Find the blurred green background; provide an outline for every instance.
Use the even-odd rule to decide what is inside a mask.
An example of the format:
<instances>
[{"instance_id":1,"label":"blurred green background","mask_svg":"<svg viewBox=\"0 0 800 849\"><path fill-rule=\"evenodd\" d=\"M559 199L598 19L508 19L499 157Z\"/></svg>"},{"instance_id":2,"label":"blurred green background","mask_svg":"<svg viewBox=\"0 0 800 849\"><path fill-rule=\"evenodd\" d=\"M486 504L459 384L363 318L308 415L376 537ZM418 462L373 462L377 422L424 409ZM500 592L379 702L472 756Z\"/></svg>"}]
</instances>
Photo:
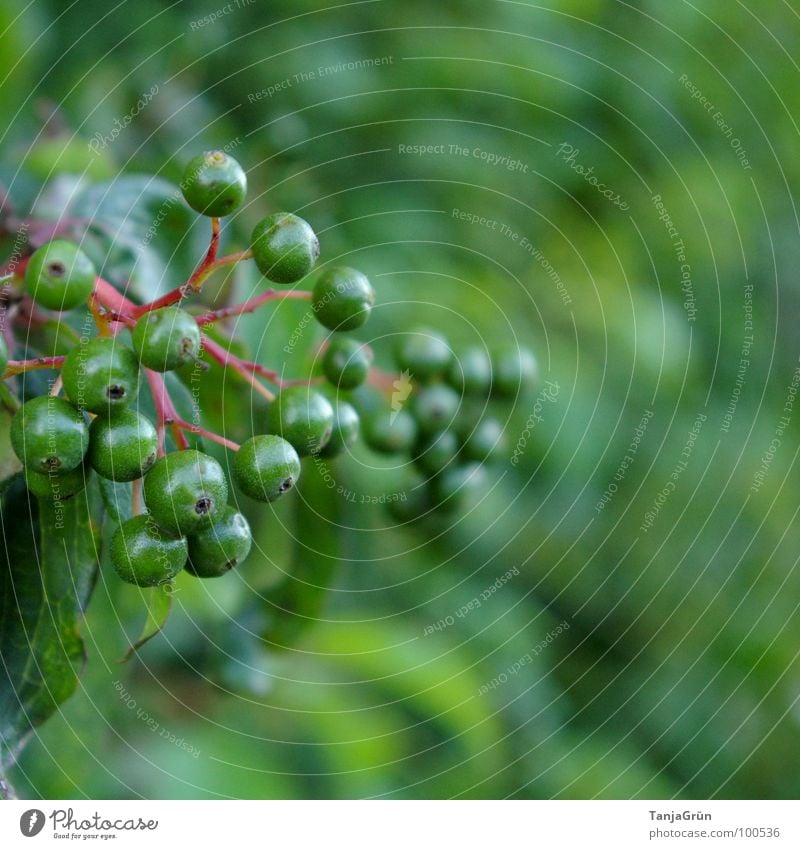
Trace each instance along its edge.
<instances>
[{"instance_id":1,"label":"blurred green background","mask_svg":"<svg viewBox=\"0 0 800 849\"><path fill-rule=\"evenodd\" d=\"M106 3L6 0L0 11L2 178L22 208L57 171L103 179L124 171L176 179L191 154L227 144L249 171L250 199L224 236L233 250L266 212L289 208L309 219L322 238L323 260L361 267L375 284L380 303L364 333L386 367L393 336L420 322L445 330L455 345L519 340L538 352L544 378L559 386L553 400L520 399L505 424L510 448L477 500L456 517L399 528L371 498L398 488L396 469L364 448L331 468L340 491L328 489L312 463L291 502L252 512L259 548L235 578L181 584L167 630L125 667L115 662L142 615L136 592L102 576L84 626L90 655L81 690L32 740L11 776L21 796L118 798L797 797L800 718L797 425L790 389L798 362L798 146L800 18L790 3L579 0L420 3L380 0L335 5L289 0ZM244 340L262 361L300 375L320 335L310 328L290 356L281 351L305 309L288 305L241 323ZM258 412L243 387L230 384L226 426L235 436ZM163 276L142 282L163 291L181 280L181 264L164 261ZM283 599L309 598L309 618L279 616ZM467 616L455 614L511 570L513 575ZM258 639L265 623L278 622L283 647ZM132 117L113 140L100 144L127 115ZM509 461L518 437L524 442L517 466ZM137 99L158 90L135 116Z\"/></svg>"}]
</instances>

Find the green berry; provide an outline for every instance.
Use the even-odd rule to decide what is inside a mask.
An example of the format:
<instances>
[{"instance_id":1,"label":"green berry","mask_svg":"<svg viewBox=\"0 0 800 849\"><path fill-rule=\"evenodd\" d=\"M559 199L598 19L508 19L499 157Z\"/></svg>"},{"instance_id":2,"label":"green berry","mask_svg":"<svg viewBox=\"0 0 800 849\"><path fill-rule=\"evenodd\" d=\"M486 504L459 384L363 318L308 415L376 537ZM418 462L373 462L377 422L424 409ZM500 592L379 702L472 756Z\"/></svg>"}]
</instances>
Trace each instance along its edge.
<instances>
[{"instance_id":1,"label":"green berry","mask_svg":"<svg viewBox=\"0 0 800 849\"><path fill-rule=\"evenodd\" d=\"M282 437L272 434L254 436L242 444L233 461L233 477L239 488L246 494L256 500L266 502L274 501L295 485L301 473L301 466L298 454L294 447Z\"/></svg>"},{"instance_id":2,"label":"green berry","mask_svg":"<svg viewBox=\"0 0 800 849\"><path fill-rule=\"evenodd\" d=\"M134 400L138 394L140 370L135 353L115 338L105 337L95 337L72 349L65 359L62 371L64 388L71 401L78 407L96 413L108 413L124 408Z\"/></svg>"},{"instance_id":3,"label":"green berry","mask_svg":"<svg viewBox=\"0 0 800 849\"><path fill-rule=\"evenodd\" d=\"M191 534L197 532L210 519L214 519L222 513L227 502L228 488L223 470L219 463L211 457L196 450L174 451L157 460L144 479L143 491L145 504L157 523L172 534Z\"/></svg>"},{"instance_id":4,"label":"green berry","mask_svg":"<svg viewBox=\"0 0 800 849\"><path fill-rule=\"evenodd\" d=\"M54 502L63 501L82 491L86 486L91 470L87 469L85 465L81 464L77 468L62 474L44 474L24 468L25 483L30 492L38 497Z\"/></svg>"},{"instance_id":5,"label":"green berry","mask_svg":"<svg viewBox=\"0 0 800 849\"><path fill-rule=\"evenodd\" d=\"M498 455L503 450L505 443L503 425L494 418L485 418L476 425L466 437L463 447L463 454L466 459L481 462L487 461Z\"/></svg>"},{"instance_id":6,"label":"green berry","mask_svg":"<svg viewBox=\"0 0 800 849\"><path fill-rule=\"evenodd\" d=\"M334 418L332 434L329 441L320 452L321 456L330 457L336 456L351 448L358 438L360 427L359 415L351 404L338 399L331 400L334 410Z\"/></svg>"},{"instance_id":7,"label":"green berry","mask_svg":"<svg viewBox=\"0 0 800 849\"><path fill-rule=\"evenodd\" d=\"M386 398L375 387L363 384L350 393L348 400L356 410L362 420L384 410L386 405Z\"/></svg>"},{"instance_id":8,"label":"green berry","mask_svg":"<svg viewBox=\"0 0 800 849\"><path fill-rule=\"evenodd\" d=\"M306 386L297 386L282 390L270 405L267 412L267 421L269 430L281 436L291 444L300 456L304 456L315 453L325 446L331 437L335 412L330 402L320 393Z\"/></svg>"},{"instance_id":9,"label":"green berry","mask_svg":"<svg viewBox=\"0 0 800 849\"><path fill-rule=\"evenodd\" d=\"M217 577L225 574L245 559L251 550L252 537L249 525L245 517L229 505L215 522L209 524L188 539L188 560L185 567L188 572L198 577L205 578Z\"/></svg>"},{"instance_id":10,"label":"green berry","mask_svg":"<svg viewBox=\"0 0 800 849\"><path fill-rule=\"evenodd\" d=\"M305 220L291 213L282 212L270 215L258 223L252 233L251 246L254 260L261 274L270 281L282 284L289 284L300 280L312 270L320 252L319 240L310 226Z\"/></svg>"},{"instance_id":11,"label":"green berry","mask_svg":"<svg viewBox=\"0 0 800 849\"><path fill-rule=\"evenodd\" d=\"M375 294L366 276L359 271L349 268L334 268L327 271L319 277L313 289L312 306L318 321L328 329L338 331L352 331L363 325L368 319L375 300Z\"/></svg>"},{"instance_id":12,"label":"green berry","mask_svg":"<svg viewBox=\"0 0 800 849\"><path fill-rule=\"evenodd\" d=\"M136 516L120 524L113 536L110 549L112 564L119 577L128 583L143 587L158 586L169 582L182 570L188 555L187 541L183 538L173 538L157 525L152 516L144 514Z\"/></svg>"},{"instance_id":13,"label":"green berry","mask_svg":"<svg viewBox=\"0 0 800 849\"><path fill-rule=\"evenodd\" d=\"M36 303L49 309L62 311L72 309L87 300L93 291L96 273L93 263L83 251L72 243L58 238L38 248L29 259L25 272L24 280L25 288Z\"/></svg>"},{"instance_id":14,"label":"green berry","mask_svg":"<svg viewBox=\"0 0 800 849\"><path fill-rule=\"evenodd\" d=\"M135 480L143 476L153 465L157 459L158 439L156 429L149 419L134 410L124 409L113 413L110 417L99 416L95 418L90 427L90 439L88 458L92 466L98 474L105 478L119 482L125 482Z\"/></svg>"},{"instance_id":15,"label":"green berry","mask_svg":"<svg viewBox=\"0 0 800 849\"><path fill-rule=\"evenodd\" d=\"M460 440L454 431L446 430L423 438L417 445L415 451L415 461L420 468L431 475L435 475L453 462L460 449Z\"/></svg>"},{"instance_id":16,"label":"green berry","mask_svg":"<svg viewBox=\"0 0 800 849\"><path fill-rule=\"evenodd\" d=\"M8 364L9 357L7 344L3 335L0 333L0 377L5 372Z\"/></svg>"},{"instance_id":17,"label":"green berry","mask_svg":"<svg viewBox=\"0 0 800 849\"><path fill-rule=\"evenodd\" d=\"M411 409L421 432L425 434L431 434L444 430L452 425L460 406L460 398L457 392L445 384L436 384L429 386L421 387L412 398Z\"/></svg>"},{"instance_id":18,"label":"green berry","mask_svg":"<svg viewBox=\"0 0 800 849\"><path fill-rule=\"evenodd\" d=\"M327 379L335 386L343 390L351 390L362 384L366 380L373 358L371 350L366 346L350 337L336 336L330 342L323 357L322 368Z\"/></svg>"},{"instance_id":19,"label":"green berry","mask_svg":"<svg viewBox=\"0 0 800 849\"><path fill-rule=\"evenodd\" d=\"M405 524L418 520L428 512L432 507L429 489L422 478L413 478L406 483L401 492L404 497L391 500L387 502L387 508L392 517L398 522Z\"/></svg>"},{"instance_id":20,"label":"green berry","mask_svg":"<svg viewBox=\"0 0 800 849\"><path fill-rule=\"evenodd\" d=\"M167 307L146 313L138 319L132 334L134 348L142 365L155 371L164 372L176 369L198 358L201 346L200 329L194 317L189 313L177 307Z\"/></svg>"},{"instance_id":21,"label":"green berry","mask_svg":"<svg viewBox=\"0 0 800 849\"><path fill-rule=\"evenodd\" d=\"M71 471L81 465L89 444L89 428L82 413L64 399L47 395L28 400L16 413L11 425L10 435L12 446L18 458L29 470L41 473L55 473L60 474Z\"/></svg>"},{"instance_id":22,"label":"green berry","mask_svg":"<svg viewBox=\"0 0 800 849\"><path fill-rule=\"evenodd\" d=\"M521 392L536 386L539 376L539 369L537 361L533 353L528 348L506 348L497 352L493 358L493 378L492 391L501 396L515 396Z\"/></svg>"},{"instance_id":23,"label":"green berry","mask_svg":"<svg viewBox=\"0 0 800 849\"><path fill-rule=\"evenodd\" d=\"M430 485L432 500L436 507L444 512L449 512L459 508L484 482L483 468L477 463L468 463L464 465L451 465L433 479Z\"/></svg>"},{"instance_id":24,"label":"green berry","mask_svg":"<svg viewBox=\"0 0 800 849\"><path fill-rule=\"evenodd\" d=\"M432 330L422 328L402 338L395 350L395 359L400 368L409 372L411 376L420 381L426 381L445 371L451 363L452 353L447 340L440 334Z\"/></svg>"},{"instance_id":25,"label":"green berry","mask_svg":"<svg viewBox=\"0 0 800 849\"><path fill-rule=\"evenodd\" d=\"M395 454L405 451L412 447L416 439L418 431L416 423L412 415L404 409L397 411L388 410L384 409L371 415L363 420L363 429L364 441L374 450L382 453Z\"/></svg>"},{"instance_id":26,"label":"green berry","mask_svg":"<svg viewBox=\"0 0 800 849\"><path fill-rule=\"evenodd\" d=\"M453 359L447 374L447 380L455 389L469 395L487 396L491 390L492 378L492 364L488 353L481 347L472 347L463 352L460 356Z\"/></svg>"},{"instance_id":27,"label":"green berry","mask_svg":"<svg viewBox=\"0 0 800 849\"><path fill-rule=\"evenodd\" d=\"M196 212L213 217L222 217L230 214L241 205L247 194L247 181L245 173L237 161L222 151L212 150L198 155L191 159L186 167L181 184L184 199Z\"/></svg>"}]
</instances>

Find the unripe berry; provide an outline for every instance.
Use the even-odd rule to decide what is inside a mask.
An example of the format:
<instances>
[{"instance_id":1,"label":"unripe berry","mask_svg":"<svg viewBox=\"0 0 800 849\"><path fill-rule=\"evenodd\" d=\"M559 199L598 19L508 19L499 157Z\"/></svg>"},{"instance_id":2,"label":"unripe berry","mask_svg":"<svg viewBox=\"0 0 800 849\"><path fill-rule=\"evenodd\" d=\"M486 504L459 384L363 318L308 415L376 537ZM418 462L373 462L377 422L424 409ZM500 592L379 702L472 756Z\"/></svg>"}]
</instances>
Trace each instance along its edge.
<instances>
[{"instance_id":1,"label":"unripe berry","mask_svg":"<svg viewBox=\"0 0 800 849\"><path fill-rule=\"evenodd\" d=\"M459 452L460 446L460 440L454 431L446 430L421 439L415 449L415 462L422 470L433 476L451 464Z\"/></svg>"},{"instance_id":2,"label":"unripe berry","mask_svg":"<svg viewBox=\"0 0 800 849\"><path fill-rule=\"evenodd\" d=\"M145 313L138 319L132 334L134 348L141 363L148 368L161 372L173 370L197 359L200 353L201 341L200 329L194 317L189 313L177 307L167 307Z\"/></svg>"},{"instance_id":3,"label":"unripe berry","mask_svg":"<svg viewBox=\"0 0 800 849\"><path fill-rule=\"evenodd\" d=\"M229 505L217 520L188 538L188 560L185 567L188 572L200 578L208 578L222 576L244 560L251 549L252 537L249 525L245 517Z\"/></svg>"},{"instance_id":4,"label":"unripe berry","mask_svg":"<svg viewBox=\"0 0 800 849\"><path fill-rule=\"evenodd\" d=\"M173 538L157 525L152 516L143 513L120 524L113 536L110 549L112 564L119 577L126 582L143 587L158 586L169 582L182 570L188 555L187 541L183 538Z\"/></svg>"},{"instance_id":5,"label":"unripe berry","mask_svg":"<svg viewBox=\"0 0 800 849\"><path fill-rule=\"evenodd\" d=\"M333 426L334 412L331 404L322 394L306 386L297 386L281 390L276 398L270 405L267 412L267 423L270 431L279 435L290 442L300 456L304 456L316 453L327 444L331 436Z\"/></svg>"},{"instance_id":6,"label":"unripe berry","mask_svg":"<svg viewBox=\"0 0 800 849\"><path fill-rule=\"evenodd\" d=\"M391 500L387 502L387 508L392 517L398 522L404 524L412 522L421 518L430 510L432 506L429 488L426 484L425 480L416 476L404 484L402 492L405 497Z\"/></svg>"},{"instance_id":7,"label":"unripe berry","mask_svg":"<svg viewBox=\"0 0 800 849\"><path fill-rule=\"evenodd\" d=\"M505 396L515 396L519 393L535 387L539 378L539 370L538 363L533 353L528 348L504 348L496 353L493 357L493 378L492 391L498 395Z\"/></svg>"},{"instance_id":8,"label":"unripe berry","mask_svg":"<svg viewBox=\"0 0 800 849\"><path fill-rule=\"evenodd\" d=\"M187 203L196 211L206 216L219 217L228 215L241 205L246 196L247 186L246 175L237 161L222 151L212 150L198 155L191 159L186 167L181 184L183 195Z\"/></svg>"},{"instance_id":9,"label":"unripe berry","mask_svg":"<svg viewBox=\"0 0 800 849\"><path fill-rule=\"evenodd\" d=\"M499 454L503 450L505 443L503 425L494 418L483 418L466 436L463 448L463 454L466 459L478 462L488 461Z\"/></svg>"},{"instance_id":10,"label":"unripe berry","mask_svg":"<svg viewBox=\"0 0 800 849\"><path fill-rule=\"evenodd\" d=\"M73 243L60 239L56 239L38 248L29 259L24 276L25 288L36 303L49 309L63 311L72 309L87 300L93 291L96 273L93 263L85 253Z\"/></svg>"},{"instance_id":11,"label":"unripe berry","mask_svg":"<svg viewBox=\"0 0 800 849\"><path fill-rule=\"evenodd\" d=\"M90 427L90 443L88 453L89 461L97 473L105 478L119 482L125 482L135 480L143 476L153 465L157 459L158 439L156 429L149 419L134 410L126 409L114 413L109 417L99 416L95 418Z\"/></svg>"},{"instance_id":12,"label":"unripe berry","mask_svg":"<svg viewBox=\"0 0 800 849\"><path fill-rule=\"evenodd\" d=\"M239 451L234 456L232 473L237 486L247 495L256 500L265 502L274 501L295 485L301 473L301 465L297 451L288 441L274 434L254 436L242 444Z\"/></svg>"},{"instance_id":13,"label":"unripe berry","mask_svg":"<svg viewBox=\"0 0 800 849\"><path fill-rule=\"evenodd\" d=\"M492 378L492 364L488 353L482 347L473 347L466 350L459 356L453 359L448 370L447 381L458 391L468 395L487 396L491 390Z\"/></svg>"},{"instance_id":14,"label":"unripe berry","mask_svg":"<svg viewBox=\"0 0 800 849\"><path fill-rule=\"evenodd\" d=\"M376 388L367 384L363 384L349 394L349 401L356 410L362 421L380 411L385 410L386 404L386 397L379 392Z\"/></svg>"},{"instance_id":15,"label":"unripe berry","mask_svg":"<svg viewBox=\"0 0 800 849\"><path fill-rule=\"evenodd\" d=\"M431 495L435 506L443 512L450 512L461 507L471 494L483 485L485 477L481 465L476 463L469 463L462 465L452 464L431 480Z\"/></svg>"},{"instance_id":16,"label":"unripe berry","mask_svg":"<svg viewBox=\"0 0 800 849\"><path fill-rule=\"evenodd\" d=\"M270 281L282 284L289 284L300 280L312 270L320 252L319 241L313 230L306 221L291 213L282 212L270 215L257 224L252 233L251 246L254 260L261 274Z\"/></svg>"},{"instance_id":17,"label":"unripe berry","mask_svg":"<svg viewBox=\"0 0 800 849\"><path fill-rule=\"evenodd\" d=\"M375 300L375 294L366 276L362 273L354 269L342 267L329 269L319 277L313 289L312 306L318 321L328 329L336 331L352 331L363 325L368 319Z\"/></svg>"},{"instance_id":18,"label":"unripe berry","mask_svg":"<svg viewBox=\"0 0 800 849\"><path fill-rule=\"evenodd\" d=\"M404 409L393 411L383 409L372 414L363 420L363 432L364 440L369 447L378 452L390 454L396 454L407 450L412 447L417 437L418 432L417 425L412 415Z\"/></svg>"},{"instance_id":19,"label":"unripe berry","mask_svg":"<svg viewBox=\"0 0 800 849\"><path fill-rule=\"evenodd\" d=\"M72 349L65 359L62 371L64 389L72 402L78 407L96 413L108 413L127 407L138 395L140 371L139 363L134 352L115 338L96 337Z\"/></svg>"},{"instance_id":20,"label":"unripe berry","mask_svg":"<svg viewBox=\"0 0 800 849\"><path fill-rule=\"evenodd\" d=\"M334 410L334 420L332 434L328 443L322 448L320 455L326 457L334 457L351 448L357 440L360 430L360 422L359 415L351 404L338 399L331 400Z\"/></svg>"},{"instance_id":21,"label":"unripe berry","mask_svg":"<svg viewBox=\"0 0 800 849\"><path fill-rule=\"evenodd\" d=\"M459 410L460 404L460 398L457 392L445 384L435 384L420 388L412 398L411 409L421 432L425 434L431 434L445 429L451 426Z\"/></svg>"},{"instance_id":22,"label":"unripe berry","mask_svg":"<svg viewBox=\"0 0 800 849\"><path fill-rule=\"evenodd\" d=\"M11 425L10 436L13 449L22 463L32 471L46 474L51 472L60 474L71 471L81 465L89 443L89 428L82 413L64 399L47 395L37 397L28 401L17 411Z\"/></svg>"},{"instance_id":23,"label":"unripe berry","mask_svg":"<svg viewBox=\"0 0 800 849\"><path fill-rule=\"evenodd\" d=\"M91 474L91 470L87 468L85 464L81 464L76 469L60 474L44 474L25 468L24 473L26 486L34 496L54 502L64 501L82 491L85 487Z\"/></svg>"},{"instance_id":24,"label":"unripe berry","mask_svg":"<svg viewBox=\"0 0 800 849\"><path fill-rule=\"evenodd\" d=\"M366 379L373 359L373 355L369 348L356 340L346 336L334 336L329 343L322 360L322 369L327 379L335 386L342 390L351 390L362 384Z\"/></svg>"},{"instance_id":25,"label":"unripe berry","mask_svg":"<svg viewBox=\"0 0 800 849\"><path fill-rule=\"evenodd\" d=\"M228 488L223 470L219 463L211 457L196 450L173 451L157 460L144 479L143 493L145 504L159 526L174 534L191 534L197 532L210 519L214 519L222 513L227 502Z\"/></svg>"},{"instance_id":26,"label":"unripe berry","mask_svg":"<svg viewBox=\"0 0 800 849\"><path fill-rule=\"evenodd\" d=\"M444 372L450 364L452 357L452 352L446 339L440 334L432 330L422 328L403 337L397 345L395 351L395 359L400 368L409 372L414 379L424 382Z\"/></svg>"}]
</instances>

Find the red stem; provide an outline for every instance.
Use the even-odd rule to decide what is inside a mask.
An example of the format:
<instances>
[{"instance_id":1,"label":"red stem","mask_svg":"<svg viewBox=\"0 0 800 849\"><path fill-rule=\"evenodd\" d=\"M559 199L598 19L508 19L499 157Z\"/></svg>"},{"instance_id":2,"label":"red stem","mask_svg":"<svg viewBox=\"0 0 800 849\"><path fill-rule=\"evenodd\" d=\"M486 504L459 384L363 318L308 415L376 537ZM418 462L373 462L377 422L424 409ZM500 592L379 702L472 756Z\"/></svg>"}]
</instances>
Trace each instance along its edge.
<instances>
[{"instance_id":1,"label":"red stem","mask_svg":"<svg viewBox=\"0 0 800 849\"><path fill-rule=\"evenodd\" d=\"M13 260L3 264L0 268L0 277L5 277L11 274L18 278L22 278L30 257L25 257L15 262Z\"/></svg>"},{"instance_id":2,"label":"red stem","mask_svg":"<svg viewBox=\"0 0 800 849\"><path fill-rule=\"evenodd\" d=\"M147 304L133 308L133 314L136 318L150 311L178 303L188 296L199 292L205 279L217 269L240 261L249 258L252 253L248 250L217 258L220 234L220 224L218 218L212 218L212 232L210 244L205 257L186 282L157 299Z\"/></svg>"},{"instance_id":3,"label":"red stem","mask_svg":"<svg viewBox=\"0 0 800 849\"><path fill-rule=\"evenodd\" d=\"M112 284L100 277L95 278L94 296L97 302L113 314L120 317L127 316L136 308L133 302L115 288Z\"/></svg>"},{"instance_id":4,"label":"red stem","mask_svg":"<svg viewBox=\"0 0 800 849\"><path fill-rule=\"evenodd\" d=\"M181 419L176 419L174 425L183 430L188 430L194 434L207 438L220 444L234 451L240 450L240 445L232 440Z\"/></svg>"},{"instance_id":5,"label":"red stem","mask_svg":"<svg viewBox=\"0 0 800 849\"><path fill-rule=\"evenodd\" d=\"M60 369L63 365L66 356L53 356L51 357L40 357L24 360L9 360L7 364L6 370L3 375L3 379L28 371L40 369Z\"/></svg>"},{"instance_id":6,"label":"red stem","mask_svg":"<svg viewBox=\"0 0 800 849\"><path fill-rule=\"evenodd\" d=\"M226 318L253 312L268 301L283 299L293 299L310 300L313 292L302 290L279 291L271 289L240 304L211 311L197 317L197 322L201 326Z\"/></svg>"},{"instance_id":7,"label":"red stem","mask_svg":"<svg viewBox=\"0 0 800 849\"><path fill-rule=\"evenodd\" d=\"M220 219L217 217L212 217L211 222L211 234L210 243L206 255L201 263L195 271L190 277L186 284L192 288L196 282L201 279L203 271L213 265L217 259L220 237Z\"/></svg>"},{"instance_id":8,"label":"red stem","mask_svg":"<svg viewBox=\"0 0 800 849\"><path fill-rule=\"evenodd\" d=\"M165 452L164 445L166 428L166 424L173 425L173 434L180 449L185 449L189 447L188 441L183 433L176 424L180 419L175 409L166 387L163 377L159 374L149 369L144 369L153 399L156 412L157 422L156 427L158 435L158 456L163 456Z\"/></svg>"},{"instance_id":9,"label":"red stem","mask_svg":"<svg viewBox=\"0 0 800 849\"><path fill-rule=\"evenodd\" d=\"M384 393L391 393L396 390L394 384L398 379L398 375L391 373L385 372L373 366L370 369L368 375L368 383Z\"/></svg>"},{"instance_id":10,"label":"red stem","mask_svg":"<svg viewBox=\"0 0 800 849\"><path fill-rule=\"evenodd\" d=\"M271 402L275 398L274 394L256 380L253 374L253 368L256 364L244 361L204 335L202 339L203 349L208 352L209 356L223 367L232 369L245 379L253 388Z\"/></svg>"}]
</instances>

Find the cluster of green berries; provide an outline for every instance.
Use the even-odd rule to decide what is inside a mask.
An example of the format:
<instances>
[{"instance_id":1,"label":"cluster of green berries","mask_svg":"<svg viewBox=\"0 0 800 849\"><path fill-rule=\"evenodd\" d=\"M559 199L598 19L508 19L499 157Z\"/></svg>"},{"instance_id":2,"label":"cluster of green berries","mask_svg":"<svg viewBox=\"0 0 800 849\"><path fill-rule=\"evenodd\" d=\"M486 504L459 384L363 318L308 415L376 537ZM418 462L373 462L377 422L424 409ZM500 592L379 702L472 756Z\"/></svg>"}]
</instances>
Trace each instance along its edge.
<instances>
[{"instance_id":1,"label":"cluster of green berries","mask_svg":"<svg viewBox=\"0 0 800 849\"><path fill-rule=\"evenodd\" d=\"M202 334L195 315L175 305L143 312L135 323L130 319L131 346L120 336L99 336L83 341L66 356L61 373L65 398L56 393L27 400L15 415L11 430L12 446L23 465L28 489L41 498L63 500L83 490L92 472L116 483L142 480L145 512L119 524L110 546L112 564L122 579L144 587L169 583L183 568L200 578L222 575L246 557L253 542L246 518L228 503L229 485L224 469L214 458L193 448L162 453L157 427L135 407L143 368L160 373L178 369L200 358ZM256 501L273 502L291 489L299 479L303 455L335 455L354 443L360 429L356 410L335 393L300 384L281 390L266 412L265 433L251 437L238 448L230 465L230 476L240 491ZM331 268L319 276L312 290L312 307L317 320L333 334L325 359L325 372L336 388L351 389L365 380L372 354L344 334L365 324L374 303L374 291L365 275L351 268ZM67 311L87 302L95 287L96 269L83 251L69 241L57 239L37 249L28 260L23 284L34 302L48 310ZM309 224L292 213L276 213L264 219L253 229L251 255L263 277L272 283L292 284L310 273L319 255L319 241ZM247 183L243 168L223 151L209 151L194 158L187 165L181 185L186 202L199 213L216 218L234 212L246 198ZM9 357L2 343L0 357L4 371Z\"/></svg>"},{"instance_id":2,"label":"cluster of green berries","mask_svg":"<svg viewBox=\"0 0 800 849\"><path fill-rule=\"evenodd\" d=\"M163 371L186 362L185 329L179 321L171 323L174 332L165 332L163 314L172 311L168 308L144 316L133 330L134 348L127 347L120 338L97 336L75 347L66 357L61 372L65 397L47 395L35 397L20 406L11 424L11 445L23 465L28 488L40 498L63 501L84 489L92 472L105 479L120 483L143 479L143 493L147 512L120 524L111 543L112 562L121 578L144 587L168 582L184 567L202 578L224 573L247 555L252 541L245 517L227 506L228 487L222 467L211 457L194 450L175 451L158 458L159 440L155 425L134 406L139 390L141 365ZM140 325L157 327L152 343L141 338Z\"/></svg>"},{"instance_id":3,"label":"cluster of green berries","mask_svg":"<svg viewBox=\"0 0 800 849\"><path fill-rule=\"evenodd\" d=\"M461 505L470 492L481 484L484 465L500 457L505 449L504 428L500 414L502 405L535 386L538 379L538 366L534 355L525 348L505 348L490 355L483 347L470 347L456 356L446 338L434 330L420 329L403 337L394 352L396 365L402 370L400 378L394 382L391 401L364 386L351 397L361 416L364 440L374 451L409 457L416 471L406 485L407 499L390 501L388 505L398 520L411 521L433 510L450 511Z\"/></svg>"}]
</instances>

